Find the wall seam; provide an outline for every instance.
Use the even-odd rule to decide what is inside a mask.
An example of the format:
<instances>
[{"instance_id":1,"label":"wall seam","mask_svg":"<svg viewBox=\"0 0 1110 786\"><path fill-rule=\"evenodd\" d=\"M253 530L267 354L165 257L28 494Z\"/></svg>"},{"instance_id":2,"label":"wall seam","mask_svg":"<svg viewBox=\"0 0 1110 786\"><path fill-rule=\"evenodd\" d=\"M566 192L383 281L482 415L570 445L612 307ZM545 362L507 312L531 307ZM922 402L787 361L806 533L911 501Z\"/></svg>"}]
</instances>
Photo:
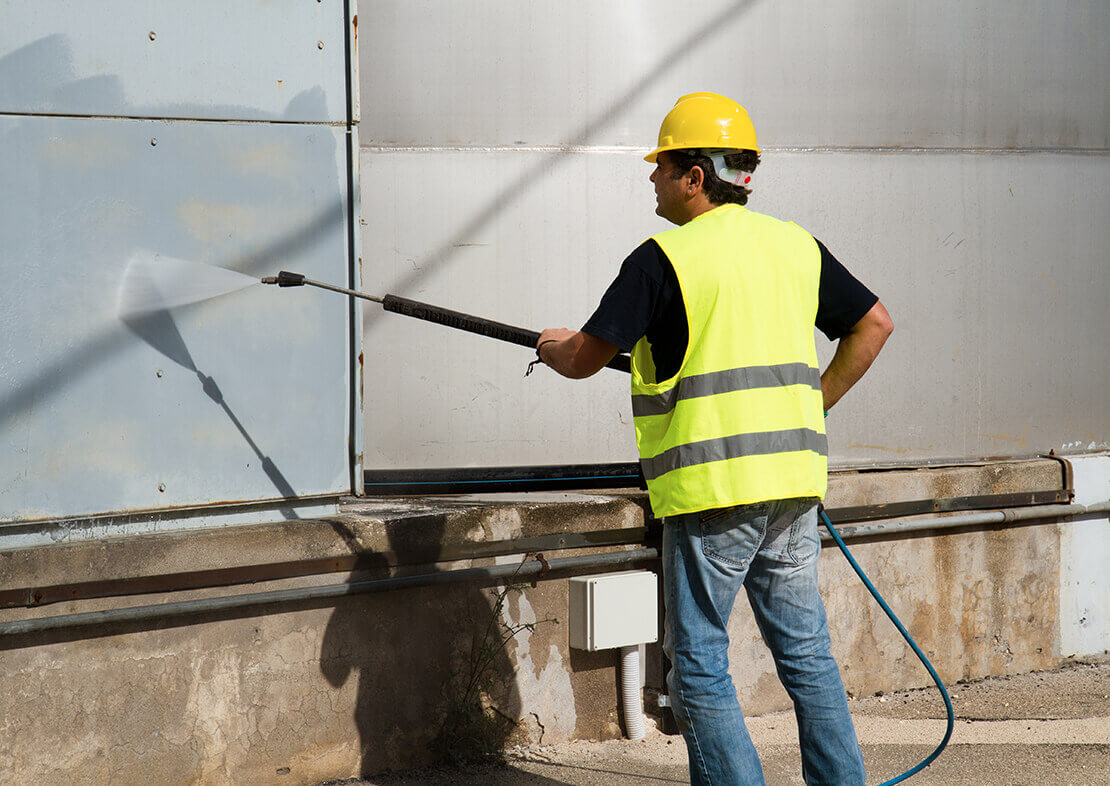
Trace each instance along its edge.
<instances>
[{"instance_id":1,"label":"wall seam","mask_svg":"<svg viewBox=\"0 0 1110 786\"><path fill-rule=\"evenodd\" d=\"M786 146L782 147L762 147L761 153L836 153L893 154L1022 155L1059 154L1089 156L1110 155L1110 148L1027 147L1015 148L993 147L910 147L888 146L823 146L801 147ZM610 153L646 154L652 147L629 146L539 145L396 145L361 144L360 149L367 152L402 153L446 152L479 153L516 152L545 153Z\"/></svg>"}]
</instances>

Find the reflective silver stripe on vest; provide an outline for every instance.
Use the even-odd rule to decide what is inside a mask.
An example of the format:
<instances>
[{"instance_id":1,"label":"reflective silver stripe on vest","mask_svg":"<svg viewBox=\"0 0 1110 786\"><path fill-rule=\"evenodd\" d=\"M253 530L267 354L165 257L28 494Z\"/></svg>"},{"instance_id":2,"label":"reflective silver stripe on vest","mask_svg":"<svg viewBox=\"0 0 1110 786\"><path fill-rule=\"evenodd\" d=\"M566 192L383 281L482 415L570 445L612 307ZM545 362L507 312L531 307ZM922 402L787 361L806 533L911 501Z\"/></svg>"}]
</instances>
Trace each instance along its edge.
<instances>
[{"instance_id":1,"label":"reflective silver stripe on vest","mask_svg":"<svg viewBox=\"0 0 1110 786\"><path fill-rule=\"evenodd\" d=\"M669 449L654 457L640 459L645 479L651 481L666 473L680 468L745 456L764 455L809 450L824 456L828 454L827 437L811 429L802 428L777 431L748 433L680 445Z\"/></svg>"},{"instance_id":2,"label":"reflective silver stripe on vest","mask_svg":"<svg viewBox=\"0 0 1110 786\"><path fill-rule=\"evenodd\" d=\"M653 395L632 395L632 409L634 417L664 414L672 410L679 400L703 397L723 393L745 390L795 385L805 385L820 391L820 372L804 363L787 363L777 365L743 367L685 377L672 389L664 393Z\"/></svg>"}]
</instances>

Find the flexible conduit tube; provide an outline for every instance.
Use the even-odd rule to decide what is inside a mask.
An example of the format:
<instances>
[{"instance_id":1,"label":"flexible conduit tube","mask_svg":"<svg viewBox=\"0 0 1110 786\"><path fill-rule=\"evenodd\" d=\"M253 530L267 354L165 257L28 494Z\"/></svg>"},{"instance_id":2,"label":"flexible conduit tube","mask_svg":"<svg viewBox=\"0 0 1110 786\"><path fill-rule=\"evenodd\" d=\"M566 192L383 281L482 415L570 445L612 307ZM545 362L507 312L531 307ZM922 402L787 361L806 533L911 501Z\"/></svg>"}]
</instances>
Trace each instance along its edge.
<instances>
[{"instance_id":1,"label":"flexible conduit tube","mask_svg":"<svg viewBox=\"0 0 1110 786\"><path fill-rule=\"evenodd\" d=\"M338 584L118 609L6 622L0 623L0 636L126 621L137 621L218 611L274 603L332 598L363 593L462 581L506 577L515 573L524 578L543 572L539 563L528 563L523 566L500 566L431 573L344 584ZM845 529L844 536L849 539L874 535L1054 518L1072 518L1110 513L1110 500L1088 505L1054 505L1007 509L972 514L859 525ZM647 548L642 550L550 560L551 570L601 567L657 559L659 549Z\"/></svg>"},{"instance_id":2,"label":"flexible conduit tube","mask_svg":"<svg viewBox=\"0 0 1110 786\"><path fill-rule=\"evenodd\" d=\"M638 645L620 647L621 659L621 674L622 696L626 729L630 740L638 740L645 737L645 725L642 708L642 699L640 687L639 650Z\"/></svg>"},{"instance_id":3,"label":"flexible conduit tube","mask_svg":"<svg viewBox=\"0 0 1110 786\"><path fill-rule=\"evenodd\" d=\"M828 531L857 575L873 597L896 627L927 669L942 696L946 709L947 724L943 739L933 752L913 768L892 779L883 782L880 786L890 786L910 777L926 767L939 756L946 746L954 730L954 710L950 698L942 681L932 665L906 629L867 577L852 555L823 510L819 508L820 518Z\"/></svg>"},{"instance_id":4,"label":"flexible conduit tube","mask_svg":"<svg viewBox=\"0 0 1110 786\"><path fill-rule=\"evenodd\" d=\"M850 539L867 536L1007 523L1055 518L1069 518L1110 513L1110 500L1088 505L1070 504L1043 505L919 519L903 519L844 527L843 537ZM823 540L833 539L830 529L829 537L822 536Z\"/></svg>"},{"instance_id":5,"label":"flexible conduit tube","mask_svg":"<svg viewBox=\"0 0 1110 786\"><path fill-rule=\"evenodd\" d=\"M120 622L131 622L207 613L277 603L320 600L380 591L471 581L508 578L523 579L541 578L549 571L589 569L619 566L658 559L661 553L656 547L643 549L547 560L546 566L537 561L515 564L454 570L348 583L318 586L124 608L22 620L0 623L0 636Z\"/></svg>"}]
</instances>

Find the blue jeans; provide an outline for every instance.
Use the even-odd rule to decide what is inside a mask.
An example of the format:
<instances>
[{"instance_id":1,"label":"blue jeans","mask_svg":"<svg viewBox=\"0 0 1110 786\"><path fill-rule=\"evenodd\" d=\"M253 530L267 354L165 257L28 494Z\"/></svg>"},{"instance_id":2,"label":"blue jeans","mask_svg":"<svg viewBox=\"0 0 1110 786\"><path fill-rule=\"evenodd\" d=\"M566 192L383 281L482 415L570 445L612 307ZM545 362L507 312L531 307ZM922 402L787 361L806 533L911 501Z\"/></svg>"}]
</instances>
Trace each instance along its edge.
<instances>
[{"instance_id":1,"label":"blue jeans","mask_svg":"<svg viewBox=\"0 0 1110 786\"><path fill-rule=\"evenodd\" d=\"M836 662L832 657L825 610L817 586L817 564L820 547L814 498L772 501L670 517L664 519L663 574L666 607L664 649L673 664L668 683L673 711L687 744L692 785L697 786L745 786L764 783L762 768L748 733L728 669L728 618L741 585L745 588L760 631L773 656L780 679L795 705L805 783L844 786L865 783L864 765Z\"/></svg>"}]
</instances>

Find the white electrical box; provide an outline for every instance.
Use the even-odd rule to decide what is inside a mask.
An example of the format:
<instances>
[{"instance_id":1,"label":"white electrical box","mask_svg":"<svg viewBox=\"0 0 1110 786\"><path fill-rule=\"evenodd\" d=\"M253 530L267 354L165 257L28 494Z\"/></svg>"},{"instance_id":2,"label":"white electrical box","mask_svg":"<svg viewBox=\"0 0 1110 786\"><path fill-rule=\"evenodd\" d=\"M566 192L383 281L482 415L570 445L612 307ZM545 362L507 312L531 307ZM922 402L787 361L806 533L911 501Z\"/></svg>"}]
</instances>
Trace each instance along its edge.
<instances>
[{"instance_id":1,"label":"white electrical box","mask_svg":"<svg viewBox=\"0 0 1110 786\"><path fill-rule=\"evenodd\" d=\"M576 577L569 580L569 642L571 647L591 651L656 642L658 634L657 576L649 571L627 571L600 575Z\"/></svg>"}]
</instances>

